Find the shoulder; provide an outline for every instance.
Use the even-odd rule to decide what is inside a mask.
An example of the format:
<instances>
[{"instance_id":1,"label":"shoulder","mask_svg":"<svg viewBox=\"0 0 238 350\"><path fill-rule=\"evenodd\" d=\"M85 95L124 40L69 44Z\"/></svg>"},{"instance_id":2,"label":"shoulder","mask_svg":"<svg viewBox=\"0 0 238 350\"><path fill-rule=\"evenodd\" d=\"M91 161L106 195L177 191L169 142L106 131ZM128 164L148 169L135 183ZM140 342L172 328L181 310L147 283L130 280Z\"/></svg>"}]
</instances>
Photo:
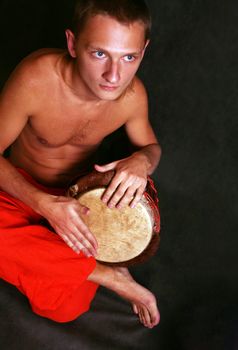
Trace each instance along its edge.
<instances>
[{"instance_id":1,"label":"shoulder","mask_svg":"<svg viewBox=\"0 0 238 350\"><path fill-rule=\"evenodd\" d=\"M129 100L133 100L147 99L147 93L145 87L143 83L139 77L135 76L131 83L128 87L126 93L126 98Z\"/></svg>"},{"instance_id":2,"label":"shoulder","mask_svg":"<svg viewBox=\"0 0 238 350\"><path fill-rule=\"evenodd\" d=\"M124 103L127 107L130 106L131 108L135 108L138 106L142 106L140 105L145 104L147 105L148 100L147 96L147 92L143 83L136 75L128 87L124 96L122 103Z\"/></svg>"},{"instance_id":3,"label":"shoulder","mask_svg":"<svg viewBox=\"0 0 238 350\"><path fill-rule=\"evenodd\" d=\"M1 105L10 101L15 105L20 106L28 106L28 109L34 110L43 99L43 98L48 99L49 95L55 88L58 80L57 71L57 63L62 55L62 51L60 52L46 49L40 50L33 53L28 56L21 61L9 77L2 90L0 96L0 101Z\"/></svg>"},{"instance_id":4,"label":"shoulder","mask_svg":"<svg viewBox=\"0 0 238 350\"><path fill-rule=\"evenodd\" d=\"M57 64L60 59L66 52L62 50L52 49L42 49L32 53L26 57L20 62L12 73L9 79L10 82L17 82L21 87L30 88L36 87L43 80L45 84L48 79L52 79L52 77L56 76L57 70Z\"/></svg>"},{"instance_id":5,"label":"shoulder","mask_svg":"<svg viewBox=\"0 0 238 350\"><path fill-rule=\"evenodd\" d=\"M143 115L147 115L148 101L147 92L143 83L140 79L136 76L128 87L125 93L120 99L120 107L126 114L128 119L130 119L135 116Z\"/></svg>"}]
</instances>

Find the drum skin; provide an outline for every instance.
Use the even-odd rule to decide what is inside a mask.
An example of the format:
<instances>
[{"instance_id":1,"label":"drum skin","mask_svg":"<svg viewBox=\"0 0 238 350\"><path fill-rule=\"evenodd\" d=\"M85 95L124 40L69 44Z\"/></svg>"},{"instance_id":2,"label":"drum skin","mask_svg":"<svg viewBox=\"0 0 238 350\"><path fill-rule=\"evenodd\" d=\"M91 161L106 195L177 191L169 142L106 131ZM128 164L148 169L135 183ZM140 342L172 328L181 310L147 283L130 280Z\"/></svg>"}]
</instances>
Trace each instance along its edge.
<instances>
[{"instance_id":1,"label":"drum skin","mask_svg":"<svg viewBox=\"0 0 238 350\"><path fill-rule=\"evenodd\" d=\"M92 215L88 215L82 216L82 220L86 223L99 242L98 255L96 259L101 263L114 266L126 266L126 267L144 262L156 253L159 243L160 220L158 208L158 198L151 179L148 179L147 187L142 199L134 209L127 206L123 209L109 208L100 200L101 196L105 189L110 183L115 173L114 170L102 173L95 171L74 180L68 189L67 195L76 199L82 204L89 207Z\"/></svg>"}]
</instances>

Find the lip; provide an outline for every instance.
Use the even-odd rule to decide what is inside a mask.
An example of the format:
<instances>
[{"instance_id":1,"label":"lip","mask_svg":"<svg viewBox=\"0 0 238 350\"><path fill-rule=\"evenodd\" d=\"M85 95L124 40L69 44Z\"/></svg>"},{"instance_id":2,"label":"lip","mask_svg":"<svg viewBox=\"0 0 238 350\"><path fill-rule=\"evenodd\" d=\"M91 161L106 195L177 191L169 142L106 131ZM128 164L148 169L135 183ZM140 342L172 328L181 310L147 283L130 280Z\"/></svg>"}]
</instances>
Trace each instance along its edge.
<instances>
[{"instance_id":1,"label":"lip","mask_svg":"<svg viewBox=\"0 0 238 350\"><path fill-rule=\"evenodd\" d=\"M114 91L119 88L117 87L119 86L114 86L102 85L100 83L100 88L106 91Z\"/></svg>"}]
</instances>

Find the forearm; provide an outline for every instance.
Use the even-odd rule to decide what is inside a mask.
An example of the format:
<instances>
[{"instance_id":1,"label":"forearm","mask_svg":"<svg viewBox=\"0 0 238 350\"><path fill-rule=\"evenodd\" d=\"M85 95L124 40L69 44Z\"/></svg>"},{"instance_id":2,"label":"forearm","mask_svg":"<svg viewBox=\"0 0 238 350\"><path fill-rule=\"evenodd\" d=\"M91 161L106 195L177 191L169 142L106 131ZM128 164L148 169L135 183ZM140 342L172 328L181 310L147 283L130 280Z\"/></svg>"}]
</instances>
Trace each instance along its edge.
<instances>
[{"instance_id":1,"label":"forearm","mask_svg":"<svg viewBox=\"0 0 238 350\"><path fill-rule=\"evenodd\" d=\"M141 162L145 162L147 170L147 175L151 175L154 171L158 165L161 157L161 148L159 144L158 143L152 144L151 144L144 147L133 153L133 156L141 158Z\"/></svg>"},{"instance_id":2,"label":"forearm","mask_svg":"<svg viewBox=\"0 0 238 350\"><path fill-rule=\"evenodd\" d=\"M41 214L41 204L45 200L49 199L50 195L43 192L31 184L27 181L25 179L16 169L10 162L1 155L0 156L0 188L14 197L22 201L29 206L34 210L40 214Z\"/></svg>"},{"instance_id":3,"label":"forearm","mask_svg":"<svg viewBox=\"0 0 238 350\"><path fill-rule=\"evenodd\" d=\"M0 154L0 188L16 198L19 199L29 206L38 213L47 219L51 226L55 231L65 242L65 243L77 253L81 251L88 257L97 255L97 241L79 216L82 211L85 215L85 207L79 205L78 201L72 198L67 198L63 196L58 197L45 193L29 183L24 178L9 161L5 159Z\"/></svg>"}]
</instances>

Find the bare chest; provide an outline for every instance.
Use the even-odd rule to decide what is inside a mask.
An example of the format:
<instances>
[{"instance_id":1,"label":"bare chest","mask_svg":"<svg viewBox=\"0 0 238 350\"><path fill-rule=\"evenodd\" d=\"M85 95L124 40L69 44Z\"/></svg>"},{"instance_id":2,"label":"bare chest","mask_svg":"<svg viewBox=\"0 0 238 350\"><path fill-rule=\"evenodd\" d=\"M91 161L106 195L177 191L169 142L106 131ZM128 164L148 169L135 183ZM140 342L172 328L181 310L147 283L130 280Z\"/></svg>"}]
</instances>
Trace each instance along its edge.
<instances>
[{"instance_id":1,"label":"bare chest","mask_svg":"<svg viewBox=\"0 0 238 350\"><path fill-rule=\"evenodd\" d=\"M115 111L111 110L102 110L90 112L85 110L77 111L71 109L61 108L48 108L42 112L30 118L26 132L31 133L35 141L46 147L59 147L67 145L79 147L94 147L99 144L105 137L123 125L125 121L123 119L116 115Z\"/></svg>"}]
</instances>

